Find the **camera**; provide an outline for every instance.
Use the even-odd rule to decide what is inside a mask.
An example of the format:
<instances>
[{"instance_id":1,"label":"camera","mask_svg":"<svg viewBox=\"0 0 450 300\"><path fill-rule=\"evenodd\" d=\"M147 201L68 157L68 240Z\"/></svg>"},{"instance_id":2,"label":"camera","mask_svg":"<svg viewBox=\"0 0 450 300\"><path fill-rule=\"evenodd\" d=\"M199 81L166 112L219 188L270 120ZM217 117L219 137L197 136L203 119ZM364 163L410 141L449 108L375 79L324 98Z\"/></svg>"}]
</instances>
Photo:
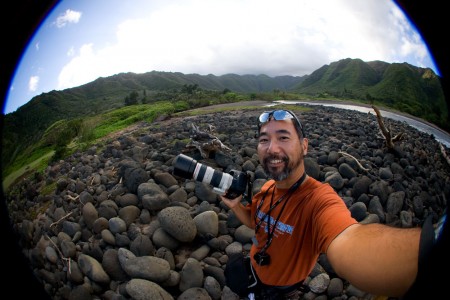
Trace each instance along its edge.
<instances>
[{"instance_id":1,"label":"camera","mask_svg":"<svg viewBox=\"0 0 450 300\"><path fill-rule=\"evenodd\" d=\"M173 164L174 168L173 174L188 179L192 178L195 180L209 184L213 186L213 191L218 194L223 195L227 198L233 199L245 193L249 182L249 178L248 174L236 170L232 170L228 173L217 170L203 164L199 163L194 159L183 154L179 154L175 159Z\"/></svg>"},{"instance_id":2,"label":"camera","mask_svg":"<svg viewBox=\"0 0 450 300\"><path fill-rule=\"evenodd\" d=\"M261 266L269 265L270 263L270 255L264 252L258 252L253 255L255 256L253 256L257 264Z\"/></svg>"}]
</instances>

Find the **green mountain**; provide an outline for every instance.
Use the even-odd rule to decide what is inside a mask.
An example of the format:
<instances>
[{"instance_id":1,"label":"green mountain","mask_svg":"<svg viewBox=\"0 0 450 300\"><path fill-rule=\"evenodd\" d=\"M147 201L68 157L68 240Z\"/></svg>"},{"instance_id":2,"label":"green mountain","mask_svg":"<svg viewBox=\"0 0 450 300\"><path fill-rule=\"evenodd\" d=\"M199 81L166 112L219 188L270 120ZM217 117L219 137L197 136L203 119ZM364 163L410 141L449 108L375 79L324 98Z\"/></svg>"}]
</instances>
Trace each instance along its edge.
<instances>
[{"instance_id":1,"label":"green mountain","mask_svg":"<svg viewBox=\"0 0 450 300\"><path fill-rule=\"evenodd\" d=\"M419 68L406 63L395 63L391 64L380 61L365 62L359 59L351 59L347 58L324 66L315 71L292 89L296 92L321 97L332 97L364 100L370 103L379 103L424 119L444 129L449 130L448 119L448 108L439 78L430 68Z\"/></svg>"},{"instance_id":2,"label":"green mountain","mask_svg":"<svg viewBox=\"0 0 450 300\"><path fill-rule=\"evenodd\" d=\"M427 120L449 131L448 110L438 76L431 69L416 67L405 63L399 64L391 64L379 61L365 62L359 59L344 59L324 66L309 75L301 76L288 76L270 77L266 75L246 75L228 74L220 76L211 75L185 74L177 72L160 72L154 71L142 74L124 73L98 79L85 85L60 91L53 91L37 96L14 112L4 116L2 143L2 166L7 166L28 147L40 141L49 127L61 120L70 120L92 116L123 107L128 100L137 103L151 103L162 101L192 100L200 101L203 106L220 99L230 102L261 97L272 99L277 91L280 98L289 93L291 100L296 94L300 98L331 98L353 99L364 102L382 104Z\"/></svg>"},{"instance_id":3,"label":"green mountain","mask_svg":"<svg viewBox=\"0 0 450 300\"><path fill-rule=\"evenodd\" d=\"M170 92L174 93L180 92L184 85L197 85L202 89L220 91L228 90L239 93L262 92L269 92L275 89L288 90L303 80L303 77L285 76L272 78L265 75L244 75L228 74L224 76L189 74L153 71L145 74L123 73L104 78L100 78L90 83L81 86L60 91L53 91L37 96L14 112L6 115L4 131L10 134L18 134L18 136L39 137L38 133L44 130L56 121L63 119L81 117L95 114L124 106L124 99L132 92L145 93L150 102L164 100L165 93Z\"/></svg>"},{"instance_id":4,"label":"green mountain","mask_svg":"<svg viewBox=\"0 0 450 300\"><path fill-rule=\"evenodd\" d=\"M329 93L333 95L342 95L345 93L363 93L370 87L374 86L380 81L381 77L369 64L357 59L345 59L329 64L331 65L325 65L320 68L307 77L304 81L294 88L295 89L302 93L311 94Z\"/></svg>"}]
</instances>

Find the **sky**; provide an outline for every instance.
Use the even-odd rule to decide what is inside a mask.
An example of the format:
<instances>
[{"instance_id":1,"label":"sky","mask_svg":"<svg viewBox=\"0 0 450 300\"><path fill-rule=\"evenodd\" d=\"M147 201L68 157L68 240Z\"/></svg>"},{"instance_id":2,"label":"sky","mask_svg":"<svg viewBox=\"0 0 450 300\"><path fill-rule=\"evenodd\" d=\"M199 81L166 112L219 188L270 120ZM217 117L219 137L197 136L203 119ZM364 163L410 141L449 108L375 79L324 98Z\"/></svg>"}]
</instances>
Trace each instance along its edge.
<instances>
[{"instance_id":1,"label":"sky","mask_svg":"<svg viewBox=\"0 0 450 300\"><path fill-rule=\"evenodd\" d=\"M288 75L297 76L309 75L320 67L345 58L361 59L365 61L381 60L390 63L408 63L415 66L432 68L436 75L440 73L423 38L399 7L391 0L156 0L62 0L49 13L30 40L15 70L3 109L4 114L13 112L36 96L54 90L58 91L92 82L100 77L106 77L125 72L144 73L154 71L223 75L228 73L276 76Z\"/></svg>"}]
</instances>

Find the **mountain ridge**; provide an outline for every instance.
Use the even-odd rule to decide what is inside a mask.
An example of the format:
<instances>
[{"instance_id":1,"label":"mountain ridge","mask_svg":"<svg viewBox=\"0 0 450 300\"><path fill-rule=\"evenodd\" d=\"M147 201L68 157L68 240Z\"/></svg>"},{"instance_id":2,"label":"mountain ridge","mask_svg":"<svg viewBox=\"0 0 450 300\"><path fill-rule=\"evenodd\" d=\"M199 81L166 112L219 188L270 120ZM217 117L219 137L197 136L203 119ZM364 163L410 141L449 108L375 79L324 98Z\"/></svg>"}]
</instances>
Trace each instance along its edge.
<instances>
[{"instance_id":1,"label":"mountain ridge","mask_svg":"<svg viewBox=\"0 0 450 300\"><path fill-rule=\"evenodd\" d=\"M212 74L204 75L175 72L152 71L138 74L130 72L99 78L89 83L60 91L54 90L34 97L14 112L4 115L4 123L2 141L2 164L8 164L20 152L24 150L27 146L40 140L46 130L56 122L95 115L123 107L132 96L134 102L151 103L162 101L187 101L191 105L204 106L216 103L258 99L271 100L308 98L313 99L345 99L380 104L423 119L449 132L448 109L439 78L431 69L418 67L405 63L389 63L381 61L364 62L360 59L346 58L323 66L308 75L300 76L292 76L288 75L271 77L263 74L255 75L240 75L232 73L218 76Z\"/></svg>"}]
</instances>

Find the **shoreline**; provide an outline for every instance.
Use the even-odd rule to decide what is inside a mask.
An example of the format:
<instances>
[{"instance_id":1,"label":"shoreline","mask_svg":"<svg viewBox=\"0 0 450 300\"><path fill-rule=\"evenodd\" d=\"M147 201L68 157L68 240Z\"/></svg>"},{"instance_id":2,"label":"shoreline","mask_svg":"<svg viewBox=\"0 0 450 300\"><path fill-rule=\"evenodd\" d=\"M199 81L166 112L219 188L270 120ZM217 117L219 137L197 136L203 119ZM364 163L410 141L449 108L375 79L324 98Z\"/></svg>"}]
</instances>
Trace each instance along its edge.
<instances>
[{"instance_id":1,"label":"shoreline","mask_svg":"<svg viewBox=\"0 0 450 300\"><path fill-rule=\"evenodd\" d=\"M309 99L305 100L277 100L271 102L276 102L281 101L286 103L293 102L292 104L299 102L311 103L311 105L342 105L362 107L372 109L372 105L358 102L354 102L347 100L326 100L328 99L320 100L314 100ZM399 111L388 107L383 106L381 107L377 107L380 111L384 111L404 117L422 123L439 131L445 135L450 136L450 132L448 132L434 124L428 121L423 119L404 112Z\"/></svg>"},{"instance_id":2,"label":"shoreline","mask_svg":"<svg viewBox=\"0 0 450 300\"><path fill-rule=\"evenodd\" d=\"M353 102L349 100L322 99L320 100L302 99L296 100L255 100L234 102L230 103L218 104L210 105L201 109L210 109L222 107L237 106L251 106L255 105L255 106L267 104L272 104L278 102L284 102L290 104L294 104L298 102L303 102L310 103L314 105L328 104L335 105L343 105L356 106L368 108L371 108L371 105L359 102ZM379 109L407 117L414 120L419 121L442 131L446 133L446 131L427 121L404 112L398 111L388 107L382 106L384 107L378 107Z\"/></svg>"},{"instance_id":3,"label":"shoreline","mask_svg":"<svg viewBox=\"0 0 450 300\"><path fill-rule=\"evenodd\" d=\"M212 105L207 107L203 107L202 109L212 109L221 107L238 106L257 106L267 104L272 104L278 102L284 102L288 104L294 104L300 102L311 103L311 105L320 105L324 104L337 105L343 105L363 107L371 109L372 105L359 102L355 102L348 100L324 99L320 100L304 99L299 99L297 100L256 100L244 101ZM450 136L450 132L448 132L434 124L430 122L420 118L385 106L380 107L376 106L381 110L385 111L405 117L427 125L435 129L440 131L445 134Z\"/></svg>"},{"instance_id":4,"label":"shoreline","mask_svg":"<svg viewBox=\"0 0 450 300\"><path fill-rule=\"evenodd\" d=\"M211 105L201 109L206 111L224 107L235 107L237 111L239 106L259 106L263 107L265 105L269 106L271 105L282 104L293 105L297 104L330 106L341 109L345 109L358 111L359 110L350 108L351 106L356 107L359 107L370 110L369 113L373 113L375 115L371 104L367 104L358 102L353 102L349 100L339 100L331 99L315 100L308 99L304 100L274 100L270 101L266 100L256 100L244 101ZM438 142L450 148L450 133L444 130L436 125L418 117L413 116L407 113L401 112L385 106L377 107L380 111L383 118L388 118L405 122L409 125L418 130L433 135ZM339 107L337 106L350 106L349 108ZM389 114L396 116L398 116L398 118L390 116ZM388 115L382 113L384 112L388 114Z\"/></svg>"}]
</instances>

